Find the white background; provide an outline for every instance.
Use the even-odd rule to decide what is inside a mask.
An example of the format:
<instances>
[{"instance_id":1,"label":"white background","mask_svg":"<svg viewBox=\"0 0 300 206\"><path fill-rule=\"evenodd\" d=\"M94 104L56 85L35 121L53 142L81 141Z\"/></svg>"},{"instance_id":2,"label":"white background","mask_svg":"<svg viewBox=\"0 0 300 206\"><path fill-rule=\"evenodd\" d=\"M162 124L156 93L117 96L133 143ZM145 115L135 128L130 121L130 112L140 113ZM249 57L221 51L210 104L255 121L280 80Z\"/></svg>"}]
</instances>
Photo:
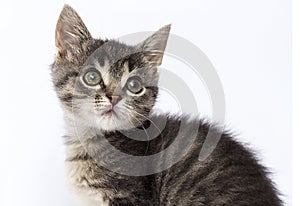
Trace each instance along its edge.
<instances>
[{"instance_id":1,"label":"white background","mask_svg":"<svg viewBox=\"0 0 300 206\"><path fill-rule=\"evenodd\" d=\"M58 206L77 205L64 183L64 150L62 138L63 132L62 112L60 108L51 83L49 66L53 61L55 55L54 36L55 24L64 3L68 3L79 13L94 37L115 38L133 32L155 30L168 23L172 23L172 32L194 43L205 53L214 65L222 82L226 99L226 123L238 134L241 141L249 143L258 153L263 164L271 168L272 176L280 191L284 194L283 200L291 206L291 111L291 2L284 0L254 0L242 1L238 0L176 1L142 1L138 0L116 1L38 1L28 0L25 1L0 2L0 45L1 71L0 92L1 98L0 163L0 205L6 206L29 205ZM210 116L209 100L201 82L190 80L196 93L203 91L197 98L201 98L199 105L201 116ZM184 66L174 64L171 58L166 58L162 67L180 73ZM169 100L162 95L159 107L173 111L175 107L163 108L164 102Z\"/></svg>"}]
</instances>

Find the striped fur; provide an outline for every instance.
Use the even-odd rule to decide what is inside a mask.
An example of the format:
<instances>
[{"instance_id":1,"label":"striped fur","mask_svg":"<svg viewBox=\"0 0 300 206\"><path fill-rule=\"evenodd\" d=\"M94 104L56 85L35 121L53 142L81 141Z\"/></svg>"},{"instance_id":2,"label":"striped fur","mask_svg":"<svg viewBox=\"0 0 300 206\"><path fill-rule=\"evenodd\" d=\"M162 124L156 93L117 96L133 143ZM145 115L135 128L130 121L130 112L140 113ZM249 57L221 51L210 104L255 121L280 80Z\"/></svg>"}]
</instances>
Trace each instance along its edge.
<instances>
[{"instance_id":1,"label":"striped fur","mask_svg":"<svg viewBox=\"0 0 300 206\"><path fill-rule=\"evenodd\" d=\"M157 67L161 64L163 52L165 48L170 26L164 27L140 44L136 46L129 46L113 40L105 40L93 39L77 13L70 6L65 6L58 21L56 31L56 45L58 49L58 54L52 66L52 75L54 87L64 110L66 126L65 142L67 155L66 164L68 175L68 180L77 194L83 201L83 205L123 206L127 205L150 206L196 205L211 206L223 205L266 206L276 206L283 205L272 182L268 177L268 172L257 160L253 152L239 142L229 133L223 133L217 147L205 161L198 161L198 156L209 129L217 133L221 132L205 120L193 119L183 116L172 116L164 114L155 115L151 114L151 109L155 103L158 91L158 78ZM170 146L174 142L181 124L185 125L185 131L180 135L185 140L189 142L191 125L197 125L198 132L196 138L191 147L175 165L161 172L144 176L127 176L112 171L103 166L100 162L107 162L121 168L125 160L120 157L112 157L112 151L104 146L104 141L108 141L118 150L134 156L144 156L157 154ZM149 127L149 119L166 119L166 124L161 130L157 137L148 141L141 141L128 138L125 133L135 133ZM85 71L92 67L101 73L102 79L97 86L86 85L82 79ZM127 80L133 76L138 76L143 84L144 92L133 94L125 88ZM160 155L163 165L153 162L140 166L141 170L165 166L176 153L181 152L179 148L175 148L168 154ZM112 96L117 96L121 99L112 107ZM110 112L104 111L107 107L113 108L115 113Z\"/></svg>"}]
</instances>

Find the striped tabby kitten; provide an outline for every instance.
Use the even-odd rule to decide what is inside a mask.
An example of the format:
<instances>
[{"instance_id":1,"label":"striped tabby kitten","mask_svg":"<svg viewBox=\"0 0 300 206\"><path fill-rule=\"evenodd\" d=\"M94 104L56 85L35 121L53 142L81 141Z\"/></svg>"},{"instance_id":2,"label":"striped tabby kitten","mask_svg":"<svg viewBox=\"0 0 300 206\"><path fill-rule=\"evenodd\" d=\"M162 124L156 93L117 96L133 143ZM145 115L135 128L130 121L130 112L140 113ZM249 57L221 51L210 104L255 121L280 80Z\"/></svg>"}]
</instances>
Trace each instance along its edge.
<instances>
[{"instance_id":1,"label":"striped tabby kitten","mask_svg":"<svg viewBox=\"0 0 300 206\"><path fill-rule=\"evenodd\" d=\"M58 53L51 70L56 92L64 110L66 129L65 140L67 155L66 160L68 179L77 195L84 201L83 205L106 205L123 206L127 205L144 206L204 205L213 206L218 205L273 206L282 205L277 192L267 174L266 169L258 163L253 153L239 143L228 133L222 133L221 138L216 148L209 157L202 161L198 160L200 150L211 126L208 122L181 116L173 116L162 114L152 116L151 111L158 93L158 78L157 67L161 64L169 33L170 26L165 26L136 46L129 46L114 40L102 40L93 38L79 16L71 7L66 5L61 12L56 29L56 45ZM157 154L161 155L155 161L141 162L129 161L134 157L153 156ZM147 131L153 124L159 132L154 139L143 139ZM181 146L190 142L193 131L195 131L195 138L188 150L182 151ZM170 148L177 137L182 139L181 143L166 153L160 152ZM181 158L172 165L166 166L180 154ZM125 174L125 167L132 168L132 175ZM116 151L127 154L129 158L116 155ZM216 127L213 129L216 134L220 131ZM160 124L159 120L164 120L164 124Z\"/></svg>"}]
</instances>

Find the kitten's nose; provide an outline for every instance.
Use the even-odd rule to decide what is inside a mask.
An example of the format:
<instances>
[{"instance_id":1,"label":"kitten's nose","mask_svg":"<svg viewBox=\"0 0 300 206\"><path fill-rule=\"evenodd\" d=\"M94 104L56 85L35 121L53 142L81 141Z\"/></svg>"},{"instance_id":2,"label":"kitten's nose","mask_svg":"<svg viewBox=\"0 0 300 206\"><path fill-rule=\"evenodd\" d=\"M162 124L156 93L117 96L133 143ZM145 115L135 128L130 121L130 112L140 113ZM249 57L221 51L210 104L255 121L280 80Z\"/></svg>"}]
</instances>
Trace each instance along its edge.
<instances>
[{"instance_id":1,"label":"kitten's nose","mask_svg":"<svg viewBox=\"0 0 300 206\"><path fill-rule=\"evenodd\" d=\"M106 96L110 99L112 106L116 105L121 99L121 97L117 95L111 95L113 96L108 95Z\"/></svg>"}]
</instances>

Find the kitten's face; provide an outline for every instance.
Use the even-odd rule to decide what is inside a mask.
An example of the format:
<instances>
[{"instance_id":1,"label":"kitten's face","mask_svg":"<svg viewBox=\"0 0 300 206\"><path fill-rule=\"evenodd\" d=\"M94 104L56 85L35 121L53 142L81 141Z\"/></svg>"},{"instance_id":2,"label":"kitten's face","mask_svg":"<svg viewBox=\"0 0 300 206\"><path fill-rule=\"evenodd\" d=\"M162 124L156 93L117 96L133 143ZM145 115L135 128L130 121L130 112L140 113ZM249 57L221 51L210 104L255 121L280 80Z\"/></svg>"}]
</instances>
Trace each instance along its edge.
<instances>
[{"instance_id":1,"label":"kitten's face","mask_svg":"<svg viewBox=\"0 0 300 206\"><path fill-rule=\"evenodd\" d=\"M139 53L134 53L136 49L114 41L108 41L98 48L93 54L89 56L84 64L78 66L78 76L69 82L69 86L74 89L72 93L72 104L65 104L72 112L77 120L81 120L91 126L110 131L115 130L127 129L140 124L144 121L155 102L157 94L157 82L158 80L157 69L150 66L143 62L143 54ZM68 93L68 88L65 92L63 86L62 89L64 93Z\"/></svg>"},{"instance_id":2,"label":"kitten's face","mask_svg":"<svg viewBox=\"0 0 300 206\"><path fill-rule=\"evenodd\" d=\"M61 14L57 24L56 35L56 44L58 48L58 54L52 69L52 74L55 87L58 95L67 113L73 115L77 123L107 131L128 129L142 124L146 119L155 102L158 90L157 86L158 80L157 68L161 63L163 52L165 48L170 26L164 27L140 44L135 46L129 46L113 40L109 41L97 40L93 39L77 13L70 6L65 6Z\"/></svg>"}]
</instances>

